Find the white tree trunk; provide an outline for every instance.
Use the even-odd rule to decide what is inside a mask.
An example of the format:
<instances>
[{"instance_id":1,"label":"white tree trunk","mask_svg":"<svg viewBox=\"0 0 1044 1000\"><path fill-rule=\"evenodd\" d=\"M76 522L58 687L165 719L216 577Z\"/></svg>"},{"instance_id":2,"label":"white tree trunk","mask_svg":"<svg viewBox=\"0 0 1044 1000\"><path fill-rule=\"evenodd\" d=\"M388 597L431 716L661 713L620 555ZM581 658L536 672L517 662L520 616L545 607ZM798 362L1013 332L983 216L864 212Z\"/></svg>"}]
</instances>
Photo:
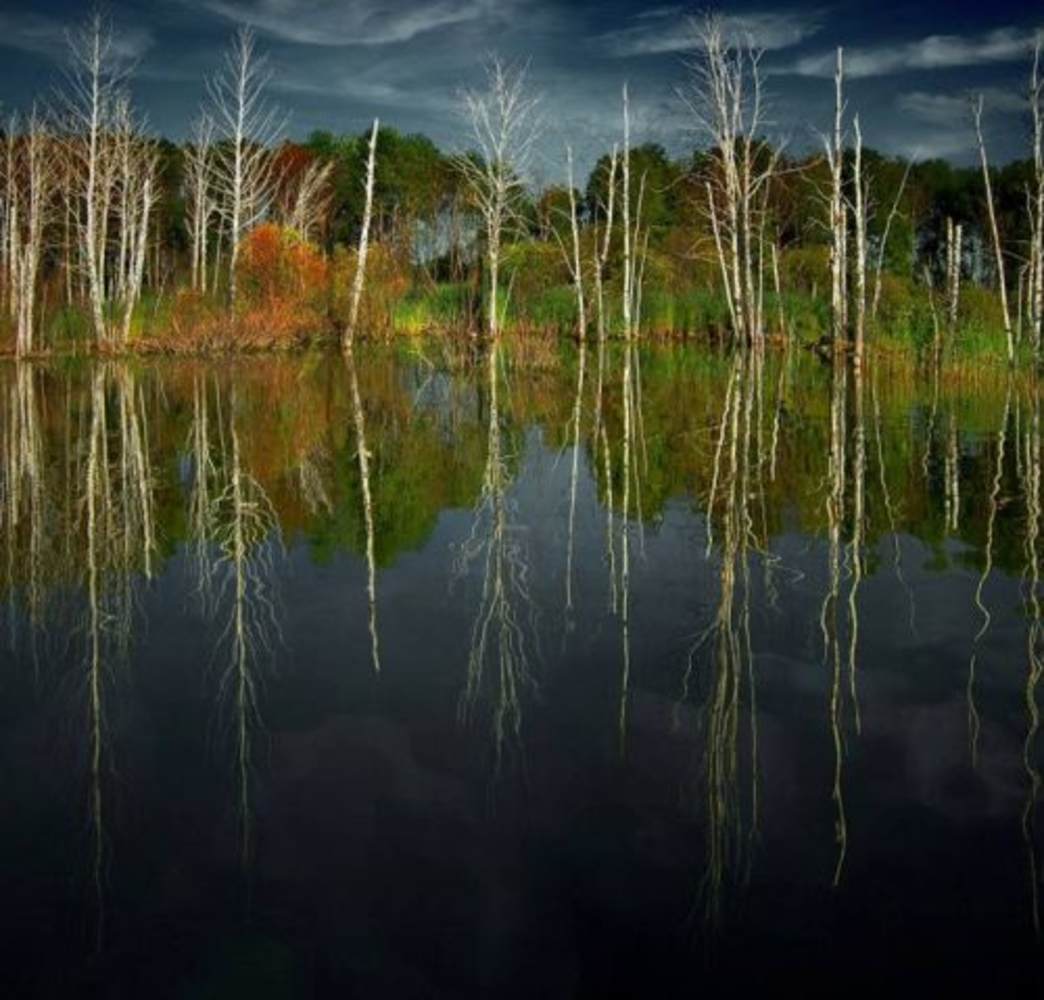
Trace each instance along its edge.
<instances>
[{"instance_id":1,"label":"white tree trunk","mask_svg":"<svg viewBox=\"0 0 1044 1000\"><path fill-rule=\"evenodd\" d=\"M345 332L345 347L351 345L355 337L360 306L364 289L366 261L368 252L369 237L372 215L375 180L376 153L379 123L375 118L373 125L369 145L365 186L365 204L363 221L359 241L348 323Z\"/></svg>"},{"instance_id":2,"label":"white tree trunk","mask_svg":"<svg viewBox=\"0 0 1044 1000\"><path fill-rule=\"evenodd\" d=\"M981 123L984 100L980 94L972 103L972 111L983 176L988 215L996 263L998 284L1007 349L1008 364L1014 364L1014 341L1006 288L1005 265L1003 250L995 210L991 178Z\"/></svg>"}]
</instances>

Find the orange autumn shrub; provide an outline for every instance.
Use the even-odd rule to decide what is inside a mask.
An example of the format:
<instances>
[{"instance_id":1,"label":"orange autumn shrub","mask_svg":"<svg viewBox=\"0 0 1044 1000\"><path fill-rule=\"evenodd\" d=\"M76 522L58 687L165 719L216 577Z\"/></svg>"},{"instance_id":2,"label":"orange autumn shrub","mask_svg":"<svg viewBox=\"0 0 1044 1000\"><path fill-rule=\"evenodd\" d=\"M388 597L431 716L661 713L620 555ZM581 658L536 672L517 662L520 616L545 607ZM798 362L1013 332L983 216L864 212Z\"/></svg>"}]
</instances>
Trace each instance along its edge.
<instances>
[{"instance_id":1,"label":"orange autumn shrub","mask_svg":"<svg viewBox=\"0 0 1044 1000\"><path fill-rule=\"evenodd\" d=\"M294 230L265 222L251 230L241 242L236 271L238 291L236 326L237 339L264 344L292 343L328 331L329 272L327 262L317 248L303 239Z\"/></svg>"}]
</instances>

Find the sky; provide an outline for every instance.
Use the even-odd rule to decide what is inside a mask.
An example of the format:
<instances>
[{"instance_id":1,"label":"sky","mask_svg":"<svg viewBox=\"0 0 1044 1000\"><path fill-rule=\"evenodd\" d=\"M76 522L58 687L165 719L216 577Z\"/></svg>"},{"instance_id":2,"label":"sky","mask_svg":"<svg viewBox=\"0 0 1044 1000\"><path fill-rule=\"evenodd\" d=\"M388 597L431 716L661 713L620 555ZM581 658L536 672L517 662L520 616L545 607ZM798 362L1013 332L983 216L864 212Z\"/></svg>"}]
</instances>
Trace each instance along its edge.
<instances>
[{"instance_id":1,"label":"sky","mask_svg":"<svg viewBox=\"0 0 1044 1000\"><path fill-rule=\"evenodd\" d=\"M314 129L360 133L374 117L405 132L424 132L446 150L468 145L468 125L460 110L461 87L482 87L484 63L491 54L527 64L529 90L541 100L545 129L532 181L539 184L562 177L567 142L575 149L580 172L621 137L621 85L630 88L634 142L659 141L675 156L700 143L677 92L687 79L684 61L693 39L687 18L706 9L646 0L111 0L103 6L121 37L120 48L133 63L132 93L154 130L176 140L184 138L205 94L205 79L216 72L237 24L252 24L271 66L270 98L287 112L286 136L301 139ZM888 154L971 162L976 153L967 97L981 92L985 99L984 126L992 160L999 163L1028 153L1025 101L1034 31L1044 23L1044 9L1035 3L1000 0L976 4L873 0L776 3L749 0L715 6L731 23L742 24L765 50L762 63L770 102L765 133L797 154L817 144L832 123L834 50L845 46L848 110L859 113L865 143ZM67 32L81 24L90 6L80 0L0 0L0 104L6 114L54 91L66 62Z\"/></svg>"}]
</instances>

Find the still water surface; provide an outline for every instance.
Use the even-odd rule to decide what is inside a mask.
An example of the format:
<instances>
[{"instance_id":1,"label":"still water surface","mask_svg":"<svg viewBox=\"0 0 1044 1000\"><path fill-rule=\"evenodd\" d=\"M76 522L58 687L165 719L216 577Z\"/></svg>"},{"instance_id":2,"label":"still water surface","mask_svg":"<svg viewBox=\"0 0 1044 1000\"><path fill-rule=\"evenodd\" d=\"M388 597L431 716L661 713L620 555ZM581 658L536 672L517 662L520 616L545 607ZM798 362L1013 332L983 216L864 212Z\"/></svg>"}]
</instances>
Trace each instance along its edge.
<instances>
[{"instance_id":1,"label":"still water surface","mask_svg":"<svg viewBox=\"0 0 1044 1000\"><path fill-rule=\"evenodd\" d=\"M952 984L1030 988L1043 982L1041 786L1041 398L1034 386L987 379L970 384L873 370L861 385L805 358L706 359L683 350L595 352L524 370L500 355L451 364L417 348L339 356L0 368L0 627L0 970L5 996L651 997L790 983L805 993Z\"/></svg>"}]
</instances>

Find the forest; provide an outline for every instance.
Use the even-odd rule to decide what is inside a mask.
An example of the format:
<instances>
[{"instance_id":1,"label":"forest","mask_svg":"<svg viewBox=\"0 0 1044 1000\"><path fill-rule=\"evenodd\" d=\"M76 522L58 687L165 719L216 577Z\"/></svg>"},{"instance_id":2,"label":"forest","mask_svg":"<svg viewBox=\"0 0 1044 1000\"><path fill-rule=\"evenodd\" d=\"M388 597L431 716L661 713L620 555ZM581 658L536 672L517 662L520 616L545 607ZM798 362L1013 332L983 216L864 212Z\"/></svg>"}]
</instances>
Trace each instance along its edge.
<instances>
[{"instance_id":1,"label":"forest","mask_svg":"<svg viewBox=\"0 0 1044 1000\"><path fill-rule=\"evenodd\" d=\"M70 35L70 68L56 97L5 122L0 160L0 351L21 356L73 351L204 353L294 346L404 333L681 338L731 346L790 340L862 359L865 343L920 356L987 354L1011 363L1039 358L1044 307L1044 171L1039 40L1026 57L1027 157L1000 167L989 163L982 98L970 98L966 126L977 138L979 165L887 157L864 144L857 111L844 98L844 52L837 50L834 121L822 124L822 148L797 155L766 137L764 79L756 37L735 37L715 14L692 22L693 46L678 95L701 141L679 159L655 143L632 144L627 88L622 86L619 130L586 178L574 178L572 151L562 150L568 179L534 191L528 180L547 114L528 84L526 67L489 58L484 89L461 93L464 153L439 149L430 139L377 122L357 136L317 130L301 142L283 138L284 119L268 95L270 69L251 29L241 28L207 85L207 97L185 143L154 136L135 109L113 26L99 13Z\"/></svg>"}]
</instances>

